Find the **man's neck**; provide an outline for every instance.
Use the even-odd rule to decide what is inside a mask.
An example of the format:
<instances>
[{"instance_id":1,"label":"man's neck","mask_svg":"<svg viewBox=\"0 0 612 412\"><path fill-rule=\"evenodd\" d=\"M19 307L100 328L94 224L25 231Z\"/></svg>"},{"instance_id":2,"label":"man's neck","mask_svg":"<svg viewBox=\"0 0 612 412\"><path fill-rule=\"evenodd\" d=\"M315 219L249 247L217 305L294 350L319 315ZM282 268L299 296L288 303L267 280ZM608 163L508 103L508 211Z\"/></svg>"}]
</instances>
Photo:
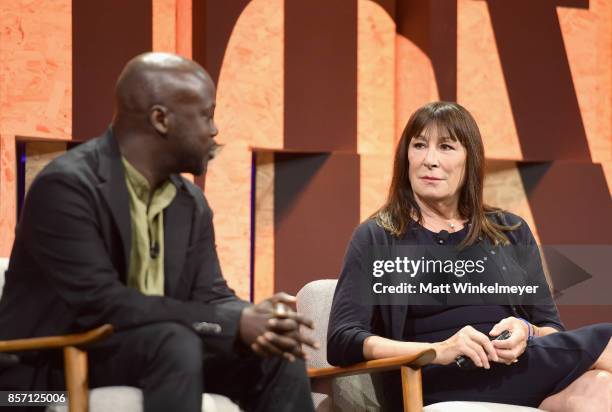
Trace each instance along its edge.
<instances>
[{"instance_id":1,"label":"man's neck","mask_svg":"<svg viewBox=\"0 0 612 412\"><path fill-rule=\"evenodd\" d=\"M148 136L144 136L136 134L130 134L129 137L124 135L117 138L120 152L123 157L140 173L144 176L149 184L151 192L153 191L169 178L169 174L162 171L160 165L160 157L156 155L155 147L151 143L151 138Z\"/></svg>"}]
</instances>

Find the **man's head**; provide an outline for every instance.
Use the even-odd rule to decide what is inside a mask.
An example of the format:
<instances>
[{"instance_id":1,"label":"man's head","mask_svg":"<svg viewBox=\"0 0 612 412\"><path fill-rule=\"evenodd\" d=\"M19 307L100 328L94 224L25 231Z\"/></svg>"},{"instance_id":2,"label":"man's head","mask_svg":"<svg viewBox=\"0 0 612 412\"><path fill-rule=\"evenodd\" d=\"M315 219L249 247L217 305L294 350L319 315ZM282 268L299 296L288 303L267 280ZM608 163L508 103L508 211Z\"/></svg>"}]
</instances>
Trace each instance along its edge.
<instances>
[{"instance_id":1,"label":"man's head","mask_svg":"<svg viewBox=\"0 0 612 412\"><path fill-rule=\"evenodd\" d=\"M218 132L213 119L215 107L215 87L211 78L201 66L194 62L173 54L165 53L145 53L130 60L121 73L116 86L116 106L113 127L121 129L126 139L131 135L145 135L151 138L143 146L142 151L153 150L164 154L160 161L168 173L188 172L199 175L205 171L213 149L216 145L213 139Z\"/></svg>"}]
</instances>

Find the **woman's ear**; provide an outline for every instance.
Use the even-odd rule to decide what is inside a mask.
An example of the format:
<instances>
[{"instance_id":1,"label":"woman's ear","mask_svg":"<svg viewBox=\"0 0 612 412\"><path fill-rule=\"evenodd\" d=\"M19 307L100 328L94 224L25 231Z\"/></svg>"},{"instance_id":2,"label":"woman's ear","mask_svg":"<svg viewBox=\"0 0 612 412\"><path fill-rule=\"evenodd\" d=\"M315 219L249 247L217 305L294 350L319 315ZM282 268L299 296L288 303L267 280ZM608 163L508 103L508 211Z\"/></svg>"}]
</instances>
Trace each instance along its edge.
<instances>
[{"instance_id":1,"label":"woman's ear","mask_svg":"<svg viewBox=\"0 0 612 412\"><path fill-rule=\"evenodd\" d=\"M149 120L151 124L156 131L163 136L166 136L168 131L168 112L167 108L161 105L154 105L151 109L149 115Z\"/></svg>"}]
</instances>

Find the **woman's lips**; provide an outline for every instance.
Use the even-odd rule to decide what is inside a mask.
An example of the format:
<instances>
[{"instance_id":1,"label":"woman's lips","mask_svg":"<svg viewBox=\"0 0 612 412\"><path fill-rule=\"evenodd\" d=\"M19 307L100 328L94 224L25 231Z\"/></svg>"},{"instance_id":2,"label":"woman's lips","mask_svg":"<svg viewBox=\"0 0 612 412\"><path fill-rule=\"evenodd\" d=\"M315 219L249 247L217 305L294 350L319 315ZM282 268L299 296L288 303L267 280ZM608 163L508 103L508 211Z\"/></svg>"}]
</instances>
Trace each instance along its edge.
<instances>
[{"instance_id":1,"label":"woman's lips","mask_svg":"<svg viewBox=\"0 0 612 412\"><path fill-rule=\"evenodd\" d=\"M439 181L443 180L443 179L430 176L424 176L420 178L427 181L436 182L434 181Z\"/></svg>"}]
</instances>

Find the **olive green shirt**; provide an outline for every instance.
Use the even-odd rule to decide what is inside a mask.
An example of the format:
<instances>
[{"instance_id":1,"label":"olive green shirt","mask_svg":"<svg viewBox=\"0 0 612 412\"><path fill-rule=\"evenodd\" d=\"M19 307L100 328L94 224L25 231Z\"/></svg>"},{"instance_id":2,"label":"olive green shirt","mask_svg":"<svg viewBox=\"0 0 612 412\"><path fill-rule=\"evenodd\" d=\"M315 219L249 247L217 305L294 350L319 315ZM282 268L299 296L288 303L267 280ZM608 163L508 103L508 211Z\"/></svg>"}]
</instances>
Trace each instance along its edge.
<instances>
[{"instance_id":1,"label":"olive green shirt","mask_svg":"<svg viewBox=\"0 0 612 412\"><path fill-rule=\"evenodd\" d=\"M176 194L176 188L169 180L165 182L150 195L150 187L147 179L130 164L123 156L122 160L125 170L126 182L129 195L132 234L131 241L131 248L127 281L128 287L133 287L147 295L164 295L164 252L163 211L172 201ZM152 247L159 252L156 257L152 258Z\"/></svg>"}]
</instances>

